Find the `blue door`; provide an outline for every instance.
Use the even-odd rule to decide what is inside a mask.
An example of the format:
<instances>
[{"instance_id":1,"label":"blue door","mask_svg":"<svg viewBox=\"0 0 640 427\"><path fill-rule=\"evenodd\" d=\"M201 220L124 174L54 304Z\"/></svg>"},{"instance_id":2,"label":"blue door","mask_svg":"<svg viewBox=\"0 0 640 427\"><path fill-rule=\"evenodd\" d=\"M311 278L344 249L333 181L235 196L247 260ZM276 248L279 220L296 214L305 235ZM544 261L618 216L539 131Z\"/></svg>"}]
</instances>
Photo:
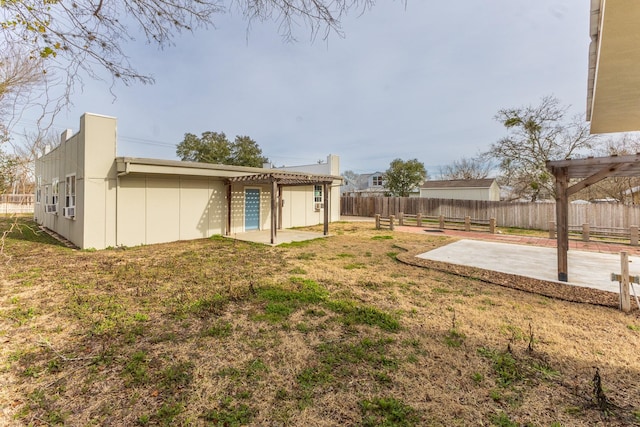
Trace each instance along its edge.
<instances>
[{"instance_id":1,"label":"blue door","mask_svg":"<svg viewBox=\"0 0 640 427\"><path fill-rule=\"evenodd\" d=\"M254 230L259 230L260 220L260 189L245 189L245 231Z\"/></svg>"}]
</instances>

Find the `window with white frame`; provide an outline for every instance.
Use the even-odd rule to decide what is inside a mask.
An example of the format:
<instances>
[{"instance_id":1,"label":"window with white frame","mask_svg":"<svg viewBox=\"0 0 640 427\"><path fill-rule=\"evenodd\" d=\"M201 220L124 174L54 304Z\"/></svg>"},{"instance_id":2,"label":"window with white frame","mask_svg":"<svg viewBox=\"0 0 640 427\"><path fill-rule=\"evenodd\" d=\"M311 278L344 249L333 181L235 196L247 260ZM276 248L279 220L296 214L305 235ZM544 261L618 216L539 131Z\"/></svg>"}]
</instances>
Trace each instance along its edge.
<instances>
[{"instance_id":1,"label":"window with white frame","mask_svg":"<svg viewBox=\"0 0 640 427\"><path fill-rule=\"evenodd\" d=\"M59 192L59 182L58 178L54 178L52 182L52 186L51 203L52 205L56 205L58 204Z\"/></svg>"},{"instance_id":2,"label":"window with white frame","mask_svg":"<svg viewBox=\"0 0 640 427\"><path fill-rule=\"evenodd\" d=\"M323 201L323 195L322 193L323 189L322 185L315 185L314 188L314 202L317 203L322 203Z\"/></svg>"},{"instance_id":3,"label":"window with white frame","mask_svg":"<svg viewBox=\"0 0 640 427\"><path fill-rule=\"evenodd\" d=\"M41 203L42 192L41 185L42 187L41 176L37 176L36 179L36 203L39 204Z\"/></svg>"},{"instance_id":4,"label":"window with white frame","mask_svg":"<svg viewBox=\"0 0 640 427\"><path fill-rule=\"evenodd\" d=\"M76 193L76 174L66 176L65 182L65 194L64 217L75 217Z\"/></svg>"},{"instance_id":5,"label":"window with white frame","mask_svg":"<svg viewBox=\"0 0 640 427\"><path fill-rule=\"evenodd\" d=\"M383 186L383 179L382 175L376 175L372 177L373 183L372 181L373 186Z\"/></svg>"},{"instance_id":6,"label":"window with white frame","mask_svg":"<svg viewBox=\"0 0 640 427\"><path fill-rule=\"evenodd\" d=\"M315 185L314 188L314 209L315 211L319 211L324 207L323 200L323 186L321 185Z\"/></svg>"},{"instance_id":7,"label":"window with white frame","mask_svg":"<svg viewBox=\"0 0 640 427\"><path fill-rule=\"evenodd\" d=\"M66 177L65 190L65 207L75 207L76 203L75 201L76 187L76 178L75 173L74 175L70 175Z\"/></svg>"},{"instance_id":8,"label":"window with white frame","mask_svg":"<svg viewBox=\"0 0 640 427\"><path fill-rule=\"evenodd\" d=\"M45 205L49 205L50 203L50 189L49 185L47 185L45 186L44 197Z\"/></svg>"}]
</instances>

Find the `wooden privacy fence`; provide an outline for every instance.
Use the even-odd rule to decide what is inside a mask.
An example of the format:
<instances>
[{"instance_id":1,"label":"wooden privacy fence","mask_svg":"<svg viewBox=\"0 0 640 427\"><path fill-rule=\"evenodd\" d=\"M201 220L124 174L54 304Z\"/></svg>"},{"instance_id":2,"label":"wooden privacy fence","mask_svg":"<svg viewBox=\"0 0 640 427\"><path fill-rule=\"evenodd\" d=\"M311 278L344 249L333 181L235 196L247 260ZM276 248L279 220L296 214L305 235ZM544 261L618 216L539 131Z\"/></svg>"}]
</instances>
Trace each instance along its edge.
<instances>
[{"instance_id":1,"label":"wooden privacy fence","mask_svg":"<svg viewBox=\"0 0 640 427\"><path fill-rule=\"evenodd\" d=\"M374 217L376 213L387 219L391 214L397 218L401 211L406 215L416 215L420 213L423 217L438 217L442 215L449 218L462 218L469 217L487 221L494 217L498 226L542 230L549 230L549 224L555 221L555 203L506 202L396 197L341 197L341 215ZM569 204L568 224L588 224L593 227L629 229L632 225L640 225L640 206L609 203L600 204Z\"/></svg>"}]
</instances>

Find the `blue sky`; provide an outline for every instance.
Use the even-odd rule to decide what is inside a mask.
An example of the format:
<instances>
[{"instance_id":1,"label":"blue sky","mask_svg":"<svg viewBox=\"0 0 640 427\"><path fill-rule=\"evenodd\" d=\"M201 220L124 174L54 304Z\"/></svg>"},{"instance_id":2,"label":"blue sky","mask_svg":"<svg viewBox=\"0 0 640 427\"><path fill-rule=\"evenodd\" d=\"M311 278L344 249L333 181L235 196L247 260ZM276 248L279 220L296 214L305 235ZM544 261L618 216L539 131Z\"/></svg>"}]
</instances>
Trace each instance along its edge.
<instances>
[{"instance_id":1,"label":"blue sky","mask_svg":"<svg viewBox=\"0 0 640 427\"><path fill-rule=\"evenodd\" d=\"M125 48L137 70L155 76L156 85L114 86L115 101L106 83L84 78L84 89L73 94L73 107L56 117L55 128L77 130L80 116L85 111L118 117L118 155L170 159L175 159L175 145L182 140L185 132L224 131L231 140L236 135L248 135L258 142L266 156L278 166L314 163L331 153L341 156L341 169L361 173L385 170L394 158L422 160L432 177L438 175L438 168L466 156L472 157L506 134L493 117L500 108L536 104L544 95L555 95L575 113L585 114L589 36L589 4L581 0L504 0L441 2L408 0L406 5L399 1L382 1L364 14L353 13L343 20L344 39L332 34L328 40L310 40L308 28L296 28L297 42L284 42L275 23L254 23L247 32L247 22L238 14L219 15L215 28L179 35L174 46L161 50L139 41ZM28 130L32 123L27 116L17 127Z\"/></svg>"}]
</instances>

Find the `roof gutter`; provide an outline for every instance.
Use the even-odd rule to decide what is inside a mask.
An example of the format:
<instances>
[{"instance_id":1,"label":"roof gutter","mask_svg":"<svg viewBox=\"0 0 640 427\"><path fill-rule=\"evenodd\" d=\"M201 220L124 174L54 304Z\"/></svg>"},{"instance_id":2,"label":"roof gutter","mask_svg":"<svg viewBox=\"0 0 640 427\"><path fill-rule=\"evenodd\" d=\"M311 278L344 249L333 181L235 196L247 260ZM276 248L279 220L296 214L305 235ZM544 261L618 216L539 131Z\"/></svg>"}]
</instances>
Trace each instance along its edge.
<instances>
[{"instance_id":1,"label":"roof gutter","mask_svg":"<svg viewBox=\"0 0 640 427\"><path fill-rule=\"evenodd\" d=\"M130 164L129 160L124 162L125 166L125 170L121 172L118 172L117 176L119 177L127 175L130 173Z\"/></svg>"}]
</instances>

